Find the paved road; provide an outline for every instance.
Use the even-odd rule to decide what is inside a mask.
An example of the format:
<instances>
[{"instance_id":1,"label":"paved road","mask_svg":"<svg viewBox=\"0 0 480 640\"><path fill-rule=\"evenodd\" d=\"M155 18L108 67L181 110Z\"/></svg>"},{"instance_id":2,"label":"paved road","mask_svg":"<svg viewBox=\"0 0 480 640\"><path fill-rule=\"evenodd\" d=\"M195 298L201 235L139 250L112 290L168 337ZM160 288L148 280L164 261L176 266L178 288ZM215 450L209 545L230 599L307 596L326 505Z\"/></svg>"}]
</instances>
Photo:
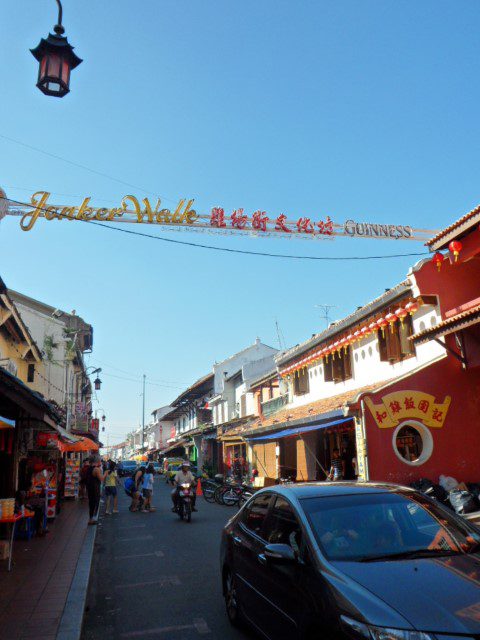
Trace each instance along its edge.
<instances>
[{"instance_id":1,"label":"paved road","mask_svg":"<svg viewBox=\"0 0 480 640\"><path fill-rule=\"evenodd\" d=\"M113 516L103 516L98 531L82 640L134 639L153 638L177 640L254 640L252 635L231 628L225 615L219 575L219 545L221 529L234 510L230 508L207 504L203 498L198 499L198 513L194 513L190 524L182 521L170 511L170 490L161 478L155 480L154 503L158 510L154 513L128 513L128 497L120 494L120 514Z\"/></svg>"}]
</instances>

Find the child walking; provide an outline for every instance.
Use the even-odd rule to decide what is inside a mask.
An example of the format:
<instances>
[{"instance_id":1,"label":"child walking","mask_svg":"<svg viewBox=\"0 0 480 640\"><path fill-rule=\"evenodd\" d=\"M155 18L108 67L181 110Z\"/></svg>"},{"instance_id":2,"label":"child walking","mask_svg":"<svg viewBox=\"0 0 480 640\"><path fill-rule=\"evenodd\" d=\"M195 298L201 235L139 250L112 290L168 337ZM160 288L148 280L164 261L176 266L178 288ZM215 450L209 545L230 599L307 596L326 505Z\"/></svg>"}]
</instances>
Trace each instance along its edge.
<instances>
[{"instance_id":1,"label":"child walking","mask_svg":"<svg viewBox=\"0 0 480 640\"><path fill-rule=\"evenodd\" d=\"M144 499L143 512L155 511L151 504L152 500L153 488L154 476L155 470L152 464L149 464L143 479L142 491Z\"/></svg>"},{"instance_id":2,"label":"child walking","mask_svg":"<svg viewBox=\"0 0 480 640\"><path fill-rule=\"evenodd\" d=\"M118 476L116 470L116 463L113 461L109 461L108 469L106 472L104 483L105 487L106 504L106 508L105 515L112 515L111 504L113 500L113 513L118 513L118 506L117 483Z\"/></svg>"}]
</instances>

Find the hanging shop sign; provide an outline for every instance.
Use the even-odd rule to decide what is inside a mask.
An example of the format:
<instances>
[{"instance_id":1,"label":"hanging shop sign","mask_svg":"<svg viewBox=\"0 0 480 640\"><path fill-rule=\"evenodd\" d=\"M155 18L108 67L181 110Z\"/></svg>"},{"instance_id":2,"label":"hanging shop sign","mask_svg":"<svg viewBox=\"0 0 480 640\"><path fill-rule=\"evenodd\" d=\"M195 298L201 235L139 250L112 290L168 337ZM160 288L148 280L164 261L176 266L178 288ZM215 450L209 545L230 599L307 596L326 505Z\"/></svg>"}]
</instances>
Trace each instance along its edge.
<instances>
[{"instance_id":1,"label":"hanging shop sign","mask_svg":"<svg viewBox=\"0 0 480 640\"><path fill-rule=\"evenodd\" d=\"M394 428L401 422L410 419L420 420L426 426L433 428L439 428L443 427L451 401L451 397L447 395L442 403L437 403L434 396L418 391L407 390L403 391L394 392L382 397L380 404L374 404L370 397L365 397L365 402L380 429Z\"/></svg>"},{"instance_id":2,"label":"hanging shop sign","mask_svg":"<svg viewBox=\"0 0 480 640\"><path fill-rule=\"evenodd\" d=\"M62 220L104 223L124 223L153 224L174 230L200 231L221 234L243 234L259 236L331 239L335 236L375 239L385 239L425 241L436 234L436 230L415 229L407 225L389 225L359 222L348 220L344 223L337 223L328 215L321 217L310 214L293 219L289 218L283 213L276 215L258 209L248 214L242 207L228 212L222 207L213 207L209 214L199 213L194 208L194 199L181 199L175 208L165 208L160 198L155 203L147 198L140 199L133 195L124 196L117 207L106 208L92 206L91 197L86 197L79 206L52 204L50 192L38 191L32 195L30 204L19 204L7 200L8 206L4 208L3 215L21 216L20 225L22 230L29 231L35 226L39 219L51 220ZM4 202L6 197L0 189L0 195Z\"/></svg>"}]
</instances>

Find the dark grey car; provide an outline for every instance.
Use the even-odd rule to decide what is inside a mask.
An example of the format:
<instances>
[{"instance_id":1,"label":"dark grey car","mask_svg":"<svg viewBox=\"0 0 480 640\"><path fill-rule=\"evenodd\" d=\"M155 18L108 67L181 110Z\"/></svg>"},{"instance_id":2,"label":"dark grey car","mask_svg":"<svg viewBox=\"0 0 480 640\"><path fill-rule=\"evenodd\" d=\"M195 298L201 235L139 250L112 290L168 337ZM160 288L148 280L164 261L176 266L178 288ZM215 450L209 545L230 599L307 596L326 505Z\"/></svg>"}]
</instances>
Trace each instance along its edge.
<instances>
[{"instance_id":1,"label":"dark grey car","mask_svg":"<svg viewBox=\"0 0 480 640\"><path fill-rule=\"evenodd\" d=\"M445 640L480 639L480 530L422 494L396 485L365 483L309 483L296 485L278 486L258 492L227 524L222 534L221 559L222 584L229 620L236 625L246 621L260 632L263 637L273 640L301 639L316 640L357 639L382 640Z\"/></svg>"}]
</instances>

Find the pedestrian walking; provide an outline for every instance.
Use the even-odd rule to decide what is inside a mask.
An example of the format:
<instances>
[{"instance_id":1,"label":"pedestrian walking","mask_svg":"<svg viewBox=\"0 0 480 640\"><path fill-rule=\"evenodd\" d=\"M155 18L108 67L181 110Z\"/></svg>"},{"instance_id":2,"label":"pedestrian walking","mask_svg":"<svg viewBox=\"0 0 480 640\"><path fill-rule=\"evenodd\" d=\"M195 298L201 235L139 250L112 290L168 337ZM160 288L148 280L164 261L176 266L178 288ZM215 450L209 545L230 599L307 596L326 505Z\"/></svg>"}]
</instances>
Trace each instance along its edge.
<instances>
[{"instance_id":1,"label":"pedestrian walking","mask_svg":"<svg viewBox=\"0 0 480 640\"><path fill-rule=\"evenodd\" d=\"M106 472L104 484L105 484L106 508L105 515L112 515L111 504L113 501L113 513L118 513L118 500L117 489L118 477L116 469L116 463L110 459L108 469Z\"/></svg>"},{"instance_id":2,"label":"pedestrian walking","mask_svg":"<svg viewBox=\"0 0 480 640\"><path fill-rule=\"evenodd\" d=\"M88 522L89 525L96 525L98 522L98 512L100 501L101 487L104 477L101 467L101 459L97 454L91 457L90 464L87 475L86 483L89 505L89 514L90 518Z\"/></svg>"},{"instance_id":3,"label":"pedestrian walking","mask_svg":"<svg viewBox=\"0 0 480 640\"><path fill-rule=\"evenodd\" d=\"M84 461L82 466L80 470L79 491L79 495L80 499L84 499L87 497L86 480L87 482L88 471L90 464L90 457L87 457Z\"/></svg>"},{"instance_id":4,"label":"pedestrian walking","mask_svg":"<svg viewBox=\"0 0 480 640\"><path fill-rule=\"evenodd\" d=\"M142 490L144 501L142 512L156 511L151 505L153 492L154 474L155 470L152 464L149 464L147 468L143 478Z\"/></svg>"}]
</instances>

